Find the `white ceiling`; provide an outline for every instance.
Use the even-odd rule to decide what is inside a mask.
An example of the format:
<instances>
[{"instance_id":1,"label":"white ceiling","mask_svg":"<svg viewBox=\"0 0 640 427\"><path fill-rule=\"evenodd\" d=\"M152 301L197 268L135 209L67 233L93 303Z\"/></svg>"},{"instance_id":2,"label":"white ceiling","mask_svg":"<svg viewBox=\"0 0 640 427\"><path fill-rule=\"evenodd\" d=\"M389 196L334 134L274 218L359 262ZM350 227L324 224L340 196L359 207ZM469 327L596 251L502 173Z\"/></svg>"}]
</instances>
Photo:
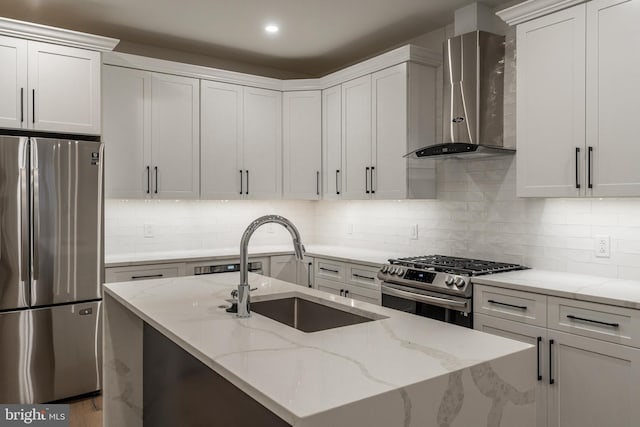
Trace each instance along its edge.
<instances>
[{"instance_id":1,"label":"white ceiling","mask_svg":"<svg viewBox=\"0 0 640 427\"><path fill-rule=\"evenodd\" d=\"M473 2L473 0L1 0L0 16L67 28L117 38L127 42L152 45L265 66L300 74L321 75L363 58L396 46L412 38L451 23L455 9ZM263 28L268 22L280 25L280 32L276 35L267 35ZM509 0L482 0L486 4L493 7L507 3Z\"/></svg>"}]
</instances>

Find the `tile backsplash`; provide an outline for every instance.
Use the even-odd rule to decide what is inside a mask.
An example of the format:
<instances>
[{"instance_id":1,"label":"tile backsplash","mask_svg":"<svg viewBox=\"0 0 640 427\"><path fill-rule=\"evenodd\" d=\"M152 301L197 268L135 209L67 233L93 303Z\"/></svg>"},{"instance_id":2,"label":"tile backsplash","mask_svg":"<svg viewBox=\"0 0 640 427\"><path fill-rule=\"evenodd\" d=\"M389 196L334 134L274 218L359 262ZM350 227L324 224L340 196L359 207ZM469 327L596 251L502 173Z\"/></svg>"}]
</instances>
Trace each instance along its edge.
<instances>
[{"instance_id":1,"label":"tile backsplash","mask_svg":"<svg viewBox=\"0 0 640 427\"><path fill-rule=\"evenodd\" d=\"M238 245L242 231L251 220L263 214L276 213L289 217L299 228L306 244L312 243L381 250L408 255L437 253L520 263L531 267L640 280L640 198L612 199L520 199L515 196L515 158L510 156L490 159L438 161L437 172L438 198L434 200L408 201L147 201L107 200L105 212L106 254L115 254L234 247ZM251 241L259 244L290 244L288 232L277 226L261 228ZM595 253L596 236L610 236L610 258L596 258ZM412 239L412 228L418 226L418 239ZM153 237L144 237L145 225L149 228Z\"/></svg>"}]
</instances>

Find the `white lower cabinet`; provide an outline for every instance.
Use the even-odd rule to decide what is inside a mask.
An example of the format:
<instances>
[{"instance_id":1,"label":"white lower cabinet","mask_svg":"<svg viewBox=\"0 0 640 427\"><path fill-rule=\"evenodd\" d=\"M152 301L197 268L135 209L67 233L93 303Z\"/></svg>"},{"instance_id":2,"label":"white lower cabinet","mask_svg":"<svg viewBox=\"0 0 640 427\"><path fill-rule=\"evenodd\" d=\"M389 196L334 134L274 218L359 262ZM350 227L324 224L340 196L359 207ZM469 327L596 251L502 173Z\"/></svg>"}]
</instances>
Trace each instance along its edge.
<instances>
[{"instance_id":1,"label":"white lower cabinet","mask_svg":"<svg viewBox=\"0 0 640 427\"><path fill-rule=\"evenodd\" d=\"M474 303L474 329L528 343L537 346L537 354L526 368L538 381L536 397L537 407L536 427L626 427L640 425L640 406L637 401L640 394L640 348L608 342L614 340L622 341L617 330L625 327L625 318L629 319L627 323L634 326L638 311L612 306L558 298L537 294L476 285L476 295L517 292L518 296L539 303L543 297L549 318L544 320L544 327L525 323L526 318L516 321L481 313L482 300L476 299ZM635 336L635 329L623 329L624 335ZM575 333L560 332L555 327L566 330L575 329ZM560 321L557 313L562 313L564 320ZM599 330L608 328L609 333L605 334ZM636 344L633 339L622 342ZM588 333L597 338L584 336Z\"/></svg>"},{"instance_id":2,"label":"white lower cabinet","mask_svg":"<svg viewBox=\"0 0 640 427\"><path fill-rule=\"evenodd\" d=\"M299 262L294 255L278 255L270 257L270 277L287 282L297 284L311 288L314 287L313 267L314 261L312 257L305 256L303 261Z\"/></svg>"},{"instance_id":3,"label":"white lower cabinet","mask_svg":"<svg viewBox=\"0 0 640 427\"><path fill-rule=\"evenodd\" d=\"M381 305L381 295L380 282L377 278L378 267L358 264L346 263L338 261L316 258L315 263L315 287L319 290L378 305Z\"/></svg>"},{"instance_id":4,"label":"white lower cabinet","mask_svg":"<svg viewBox=\"0 0 640 427\"><path fill-rule=\"evenodd\" d=\"M185 275L185 263L164 263L162 264L152 264L136 266L116 267L107 267L105 270L105 283L109 283L127 281L132 281L176 277Z\"/></svg>"}]
</instances>

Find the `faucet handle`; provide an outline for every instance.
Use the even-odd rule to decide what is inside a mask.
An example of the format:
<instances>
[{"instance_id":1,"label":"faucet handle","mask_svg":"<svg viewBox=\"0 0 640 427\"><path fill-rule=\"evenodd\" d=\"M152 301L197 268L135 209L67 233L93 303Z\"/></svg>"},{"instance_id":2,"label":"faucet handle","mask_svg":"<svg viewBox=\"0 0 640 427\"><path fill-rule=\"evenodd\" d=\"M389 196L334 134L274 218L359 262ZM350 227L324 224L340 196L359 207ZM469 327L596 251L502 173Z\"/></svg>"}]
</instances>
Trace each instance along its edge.
<instances>
[{"instance_id":1,"label":"faucet handle","mask_svg":"<svg viewBox=\"0 0 640 427\"><path fill-rule=\"evenodd\" d=\"M233 299L236 300L237 300L238 296L238 291L239 290L235 289L233 290L232 290L230 294Z\"/></svg>"}]
</instances>

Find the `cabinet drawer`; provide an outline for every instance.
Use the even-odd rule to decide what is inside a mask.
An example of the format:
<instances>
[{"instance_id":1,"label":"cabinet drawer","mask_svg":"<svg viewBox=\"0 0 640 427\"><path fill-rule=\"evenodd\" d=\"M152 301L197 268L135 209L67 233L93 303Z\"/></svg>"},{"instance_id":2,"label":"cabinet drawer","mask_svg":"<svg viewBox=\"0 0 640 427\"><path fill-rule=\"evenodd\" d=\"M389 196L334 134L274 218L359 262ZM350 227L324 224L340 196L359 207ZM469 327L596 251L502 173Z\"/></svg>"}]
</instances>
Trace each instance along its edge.
<instances>
[{"instance_id":1,"label":"cabinet drawer","mask_svg":"<svg viewBox=\"0 0 640 427\"><path fill-rule=\"evenodd\" d=\"M546 326L547 320L546 316L547 312L546 301L547 303L547 297L543 295L481 285L474 285L474 312L521 322L538 326Z\"/></svg>"},{"instance_id":2,"label":"cabinet drawer","mask_svg":"<svg viewBox=\"0 0 640 427\"><path fill-rule=\"evenodd\" d=\"M640 311L631 309L601 304L554 297L548 297L548 328L629 346L640 347Z\"/></svg>"},{"instance_id":3,"label":"cabinet drawer","mask_svg":"<svg viewBox=\"0 0 640 427\"><path fill-rule=\"evenodd\" d=\"M123 267L105 268L105 283L154 279L173 277L178 277L184 275L184 264L180 263L173 264L169 264L127 267Z\"/></svg>"},{"instance_id":4,"label":"cabinet drawer","mask_svg":"<svg viewBox=\"0 0 640 427\"><path fill-rule=\"evenodd\" d=\"M368 266L349 264L348 267L347 283L352 285L361 286L380 291L380 286L379 281L377 278L378 268Z\"/></svg>"},{"instance_id":5,"label":"cabinet drawer","mask_svg":"<svg viewBox=\"0 0 640 427\"><path fill-rule=\"evenodd\" d=\"M376 289L368 289L361 286L356 286L348 285L344 288L346 289L345 296L356 300L378 305L381 305L381 292L380 288Z\"/></svg>"},{"instance_id":6,"label":"cabinet drawer","mask_svg":"<svg viewBox=\"0 0 640 427\"><path fill-rule=\"evenodd\" d=\"M341 262L318 259L315 264L315 276L319 278L324 278L336 281L343 282L345 281L345 276L346 264Z\"/></svg>"}]
</instances>

